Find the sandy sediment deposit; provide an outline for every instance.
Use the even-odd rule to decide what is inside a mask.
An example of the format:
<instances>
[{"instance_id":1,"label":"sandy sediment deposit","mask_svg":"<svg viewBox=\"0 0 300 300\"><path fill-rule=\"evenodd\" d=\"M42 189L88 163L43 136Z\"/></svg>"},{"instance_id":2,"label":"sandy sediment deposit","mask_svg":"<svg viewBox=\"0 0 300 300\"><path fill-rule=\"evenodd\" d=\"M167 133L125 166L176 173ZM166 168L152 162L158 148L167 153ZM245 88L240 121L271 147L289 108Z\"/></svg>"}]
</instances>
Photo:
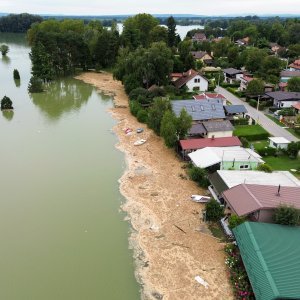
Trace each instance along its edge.
<instances>
[{"instance_id":1,"label":"sandy sediment deposit","mask_svg":"<svg viewBox=\"0 0 300 300\"><path fill-rule=\"evenodd\" d=\"M189 200L191 194L198 194L205 193L197 187L195 183L185 178L184 163L179 160L174 151L166 148L161 138L157 136L143 124L139 123L130 113L128 106L128 99L121 82L113 80L111 73L84 73L76 78L95 86L104 93L114 97L115 108L110 110L113 116L119 123L113 128L119 139L118 148L126 154L127 170L120 180L120 190L127 200L122 207L127 213L134 230L129 242L134 246L137 263L136 275L142 286L142 299L167 299L171 300L180 299L233 299L232 293L224 261L225 257L222 243L211 235L206 225L201 221L201 210L205 207ZM145 132L138 134L134 132L130 135L126 135L124 129L129 128L136 129L143 126ZM198 275L208 283L208 289L194 279ZM133 143L140 138L147 139L146 143L140 146L134 146Z\"/></svg>"}]
</instances>

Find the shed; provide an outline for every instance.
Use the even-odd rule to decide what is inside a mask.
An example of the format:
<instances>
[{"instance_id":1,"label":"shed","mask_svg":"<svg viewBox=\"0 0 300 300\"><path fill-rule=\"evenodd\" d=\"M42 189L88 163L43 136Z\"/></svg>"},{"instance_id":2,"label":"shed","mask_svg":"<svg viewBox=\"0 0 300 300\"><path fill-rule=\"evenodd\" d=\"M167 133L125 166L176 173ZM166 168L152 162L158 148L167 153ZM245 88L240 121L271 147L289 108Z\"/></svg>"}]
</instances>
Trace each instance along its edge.
<instances>
[{"instance_id":1,"label":"shed","mask_svg":"<svg viewBox=\"0 0 300 300\"><path fill-rule=\"evenodd\" d=\"M236 115L243 114L243 116L246 112L247 114L247 110L245 106L243 105L226 105L228 106L224 106L225 114L228 115Z\"/></svg>"},{"instance_id":2,"label":"shed","mask_svg":"<svg viewBox=\"0 0 300 300\"><path fill-rule=\"evenodd\" d=\"M273 148L282 149L287 149L288 147L288 143L289 145L290 141L283 137L269 137L269 146Z\"/></svg>"},{"instance_id":3,"label":"shed","mask_svg":"<svg viewBox=\"0 0 300 300\"><path fill-rule=\"evenodd\" d=\"M254 293L257 300L300 299L300 228L282 225L261 223L246 222L233 229L237 244Z\"/></svg>"}]
</instances>

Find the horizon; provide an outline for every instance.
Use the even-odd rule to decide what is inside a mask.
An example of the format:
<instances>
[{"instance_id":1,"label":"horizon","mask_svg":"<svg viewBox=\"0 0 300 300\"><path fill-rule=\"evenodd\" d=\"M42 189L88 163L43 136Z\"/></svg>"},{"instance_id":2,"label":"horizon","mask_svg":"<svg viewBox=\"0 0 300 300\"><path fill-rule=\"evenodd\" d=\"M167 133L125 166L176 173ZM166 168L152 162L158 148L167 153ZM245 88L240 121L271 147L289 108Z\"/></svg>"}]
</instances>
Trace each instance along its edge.
<instances>
[{"instance_id":1,"label":"horizon","mask_svg":"<svg viewBox=\"0 0 300 300\"><path fill-rule=\"evenodd\" d=\"M211 17L234 16L269 16L290 15L295 16L300 15L300 6L297 4L298 0L286 0L282 8L282 0L267 0L263 1L259 0L226 0L188 0L183 3L179 0L169 1L152 0L150 4L147 0L141 0L138 5L132 4L130 0L117 0L105 1L90 0L88 5L83 5L81 0L72 0L72 6L70 0L47 0L43 1L37 0L33 0L26 4L21 0L2 0L1 11L5 14L17 14L25 12L30 14L68 16L115 16L134 15L140 13L148 13L154 15L187 15Z\"/></svg>"}]
</instances>

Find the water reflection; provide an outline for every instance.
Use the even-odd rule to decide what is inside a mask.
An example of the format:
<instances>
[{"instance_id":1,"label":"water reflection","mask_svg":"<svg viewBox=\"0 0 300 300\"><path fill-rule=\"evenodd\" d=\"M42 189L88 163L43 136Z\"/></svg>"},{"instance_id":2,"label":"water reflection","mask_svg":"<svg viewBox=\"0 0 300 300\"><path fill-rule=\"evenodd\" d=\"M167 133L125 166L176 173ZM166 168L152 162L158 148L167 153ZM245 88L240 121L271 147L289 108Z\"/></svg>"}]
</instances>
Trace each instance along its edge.
<instances>
[{"instance_id":1,"label":"water reflection","mask_svg":"<svg viewBox=\"0 0 300 300\"><path fill-rule=\"evenodd\" d=\"M21 80L19 79L14 79L15 85L16 87L20 87L21 84Z\"/></svg>"},{"instance_id":2,"label":"water reflection","mask_svg":"<svg viewBox=\"0 0 300 300\"><path fill-rule=\"evenodd\" d=\"M10 60L9 56L5 55L2 55L2 62L5 64L10 64L11 62L11 58Z\"/></svg>"},{"instance_id":3,"label":"water reflection","mask_svg":"<svg viewBox=\"0 0 300 300\"><path fill-rule=\"evenodd\" d=\"M2 113L3 117L9 121L10 121L12 120L14 115L14 111L12 110L3 110Z\"/></svg>"},{"instance_id":4,"label":"water reflection","mask_svg":"<svg viewBox=\"0 0 300 300\"><path fill-rule=\"evenodd\" d=\"M46 92L40 93L35 93L29 94L34 104L51 120L58 120L64 113L68 113L73 111L77 111L87 102L93 91L93 87L82 83L73 79L67 79L63 80L58 80L55 82L50 83L48 87L46 87Z\"/></svg>"},{"instance_id":5,"label":"water reflection","mask_svg":"<svg viewBox=\"0 0 300 300\"><path fill-rule=\"evenodd\" d=\"M25 46L27 45L26 34L20 33L0 33L0 37L1 43L5 44L9 44L10 47L16 45Z\"/></svg>"}]
</instances>

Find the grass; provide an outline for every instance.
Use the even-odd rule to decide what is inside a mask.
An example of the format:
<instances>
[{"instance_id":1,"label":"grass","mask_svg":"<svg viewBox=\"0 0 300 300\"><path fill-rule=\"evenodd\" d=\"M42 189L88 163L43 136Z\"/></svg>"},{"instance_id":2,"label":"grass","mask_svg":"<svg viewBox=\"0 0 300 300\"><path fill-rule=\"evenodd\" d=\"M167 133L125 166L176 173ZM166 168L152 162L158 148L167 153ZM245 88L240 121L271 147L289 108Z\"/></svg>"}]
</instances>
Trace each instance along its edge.
<instances>
[{"instance_id":1,"label":"grass","mask_svg":"<svg viewBox=\"0 0 300 300\"><path fill-rule=\"evenodd\" d=\"M224 232L219 222L210 222L209 224L208 222L208 227L211 232L213 236L221 240L222 241L226 241L227 239L227 237Z\"/></svg>"},{"instance_id":2,"label":"grass","mask_svg":"<svg viewBox=\"0 0 300 300\"><path fill-rule=\"evenodd\" d=\"M288 131L296 137L300 139L300 133L294 132L296 131L292 128L288 128L287 131Z\"/></svg>"},{"instance_id":3,"label":"grass","mask_svg":"<svg viewBox=\"0 0 300 300\"><path fill-rule=\"evenodd\" d=\"M270 156L265 156L267 157L263 157L263 159L273 170L277 170L290 171L290 169L299 169L300 167L300 159L298 158L296 159L292 159L287 156L280 156L276 157ZM295 176L295 173L291 173L294 174Z\"/></svg>"},{"instance_id":4,"label":"grass","mask_svg":"<svg viewBox=\"0 0 300 300\"><path fill-rule=\"evenodd\" d=\"M260 140L262 141L257 141L253 142L253 145L256 151L257 151L261 149L265 149L264 148L269 146L269 141L267 140Z\"/></svg>"},{"instance_id":5,"label":"grass","mask_svg":"<svg viewBox=\"0 0 300 300\"><path fill-rule=\"evenodd\" d=\"M255 125L236 125L235 128L234 132L233 132L235 136L245 136L245 137L249 136L265 134L269 134L268 133L264 128L257 124Z\"/></svg>"}]
</instances>

